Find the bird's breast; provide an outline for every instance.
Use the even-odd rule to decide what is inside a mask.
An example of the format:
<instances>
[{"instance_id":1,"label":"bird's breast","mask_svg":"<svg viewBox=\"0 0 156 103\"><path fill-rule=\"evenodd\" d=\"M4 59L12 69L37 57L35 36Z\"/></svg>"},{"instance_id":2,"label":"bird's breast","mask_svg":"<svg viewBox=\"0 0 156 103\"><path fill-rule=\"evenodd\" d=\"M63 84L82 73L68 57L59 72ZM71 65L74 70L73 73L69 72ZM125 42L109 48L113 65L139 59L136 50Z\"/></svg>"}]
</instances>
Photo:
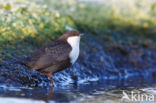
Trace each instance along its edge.
<instances>
[{"instance_id":1,"label":"bird's breast","mask_svg":"<svg viewBox=\"0 0 156 103\"><path fill-rule=\"evenodd\" d=\"M70 61L73 65L78 58L79 54L79 47L76 47L72 48L72 49L69 55L70 59Z\"/></svg>"},{"instance_id":2,"label":"bird's breast","mask_svg":"<svg viewBox=\"0 0 156 103\"><path fill-rule=\"evenodd\" d=\"M72 49L69 55L70 59L70 61L73 65L77 59L79 55L79 49L80 37L78 36L72 36L74 37L69 37L67 40L67 41L72 48Z\"/></svg>"}]
</instances>

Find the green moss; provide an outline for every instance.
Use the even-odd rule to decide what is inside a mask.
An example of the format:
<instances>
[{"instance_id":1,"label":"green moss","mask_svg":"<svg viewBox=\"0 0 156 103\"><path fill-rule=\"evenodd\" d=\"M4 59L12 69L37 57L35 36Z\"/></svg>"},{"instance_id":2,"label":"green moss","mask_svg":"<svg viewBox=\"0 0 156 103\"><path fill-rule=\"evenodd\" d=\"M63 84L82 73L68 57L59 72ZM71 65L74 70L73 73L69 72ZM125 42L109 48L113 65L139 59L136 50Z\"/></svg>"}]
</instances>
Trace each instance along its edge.
<instances>
[{"instance_id":1,"label":"green moss","mask_svg":"<svg viewBox=\"0 0 156 103\"><path fill-rule=\"evenodd\" d=\"M135 35L150 38L156 40L156 17L156 3L152 1L146 0L142 0L140 3L140 0L136 0L134 1L128 0L124 2L126 0L120 0L112 2L112 0L105 2L101 3L91 2L82 2L75 0L59 0L61 1L55 0L34 0L36 1L28 0L17 0L11 1L6 3L5 0L0 5L0 46L1 44L0 52L4 55L0 55L2 59L5 58L5 53L11 53L11 55L15 55L20 53L25 54L33 51L41 46L46 44L52 40L57 39L63 32L67 31L66 26L69 26L73 28L78 29L82 28L87 30L98 36L99 35L106 34L110 31L122 33L126 36L127 35Z\"/></svg>"}]
</instances>

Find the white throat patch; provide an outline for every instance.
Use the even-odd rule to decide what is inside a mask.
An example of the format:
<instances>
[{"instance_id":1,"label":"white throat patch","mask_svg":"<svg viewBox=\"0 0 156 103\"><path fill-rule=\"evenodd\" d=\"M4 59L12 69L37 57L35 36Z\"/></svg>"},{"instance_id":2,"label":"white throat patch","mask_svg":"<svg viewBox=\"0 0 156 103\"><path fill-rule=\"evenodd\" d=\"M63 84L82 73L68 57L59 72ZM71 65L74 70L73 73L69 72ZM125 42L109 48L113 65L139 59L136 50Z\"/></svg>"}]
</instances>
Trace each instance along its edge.
<instances>
[{"instance_id":1,"label":"white throat patch","mask_svg":"<svg viewBox=\"0 0 156 103\"><path fill-rule=\"evenodd\" d=\"M78 36L71 36L73 37L69 37L67 40L67 42L71 45L72 49L69 55L70 59L72 64L74 64L77 59L79 55L79 49L80 37Z\"/></svg>"}]
</instances>

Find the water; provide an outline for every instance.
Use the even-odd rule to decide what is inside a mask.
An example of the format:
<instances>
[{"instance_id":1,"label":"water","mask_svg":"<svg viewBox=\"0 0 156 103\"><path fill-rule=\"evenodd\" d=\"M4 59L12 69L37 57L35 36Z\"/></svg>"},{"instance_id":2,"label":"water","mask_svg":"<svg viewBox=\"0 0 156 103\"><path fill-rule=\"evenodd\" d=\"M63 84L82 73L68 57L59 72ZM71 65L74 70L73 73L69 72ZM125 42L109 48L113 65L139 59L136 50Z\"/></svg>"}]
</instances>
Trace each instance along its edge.
<instances>
[{"instance_id":1,"label":"water","mask_svg":"<svg viewBox=\"0 0 156 103\"><path fill-rule=\"evenodd\" d=\"M136 93L140 92L139 96L142 93L149 93L149 94L154 96L155 99L153 103L156 102L156 85L153 85L155 84L149 86L148 84L138 84L135 86L131 84L133 83L129 83L129 86L125 86L123 85L124 83L119 84L117 81L113 81L109 80L110 81L93 82L89 82L79 85L70 84L66 86L51 88L49 85L47 88L31 87L15 87L3 85L0 86L1 94L0 100L4 102L1 103L19 103L23 102L36 103L43 103L50 102L48 103L63 102L78 103L82 103L86 102L93 103L97 102L98 103L114 103L121 102L121 99L123 95L123 91L127 93L130 97L130 92L132 91ZM149 103L149 101L144 100L144 103L146 102ZM138 83L135 81L133 81L134 83Z\"/></svg>"}]
</instances>

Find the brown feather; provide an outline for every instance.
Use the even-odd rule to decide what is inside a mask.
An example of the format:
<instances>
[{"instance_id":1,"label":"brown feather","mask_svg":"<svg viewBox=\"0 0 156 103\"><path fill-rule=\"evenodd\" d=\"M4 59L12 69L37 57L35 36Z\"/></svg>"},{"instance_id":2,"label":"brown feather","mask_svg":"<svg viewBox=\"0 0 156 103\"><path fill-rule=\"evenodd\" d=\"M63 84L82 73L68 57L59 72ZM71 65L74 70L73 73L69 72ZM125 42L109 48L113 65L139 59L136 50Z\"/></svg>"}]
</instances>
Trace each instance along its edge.
<instances>
[{"instance_id":1,"label":"brown feather","mask_svg":"<svg viewBox=\"0 0 156 103\"><path fill-rule=\"evenodd\" d=\"M56 73L56 70L51 70L57 68L58 70L66 68L68 66L65 66L67 62L68 64L70 63L69 54L72 48L71 47L69 44L59 40L55 40L57 41L52 42L49 44L41 48L22 61L24 61L25 65L27 65L30 69L34 70L38 70L44 72L44 68L46 72L51 72L55 71ZM46 69L47 67L48 69ZM49 69L50 67L51 69Z\"/></svg>"}]
</instances>

